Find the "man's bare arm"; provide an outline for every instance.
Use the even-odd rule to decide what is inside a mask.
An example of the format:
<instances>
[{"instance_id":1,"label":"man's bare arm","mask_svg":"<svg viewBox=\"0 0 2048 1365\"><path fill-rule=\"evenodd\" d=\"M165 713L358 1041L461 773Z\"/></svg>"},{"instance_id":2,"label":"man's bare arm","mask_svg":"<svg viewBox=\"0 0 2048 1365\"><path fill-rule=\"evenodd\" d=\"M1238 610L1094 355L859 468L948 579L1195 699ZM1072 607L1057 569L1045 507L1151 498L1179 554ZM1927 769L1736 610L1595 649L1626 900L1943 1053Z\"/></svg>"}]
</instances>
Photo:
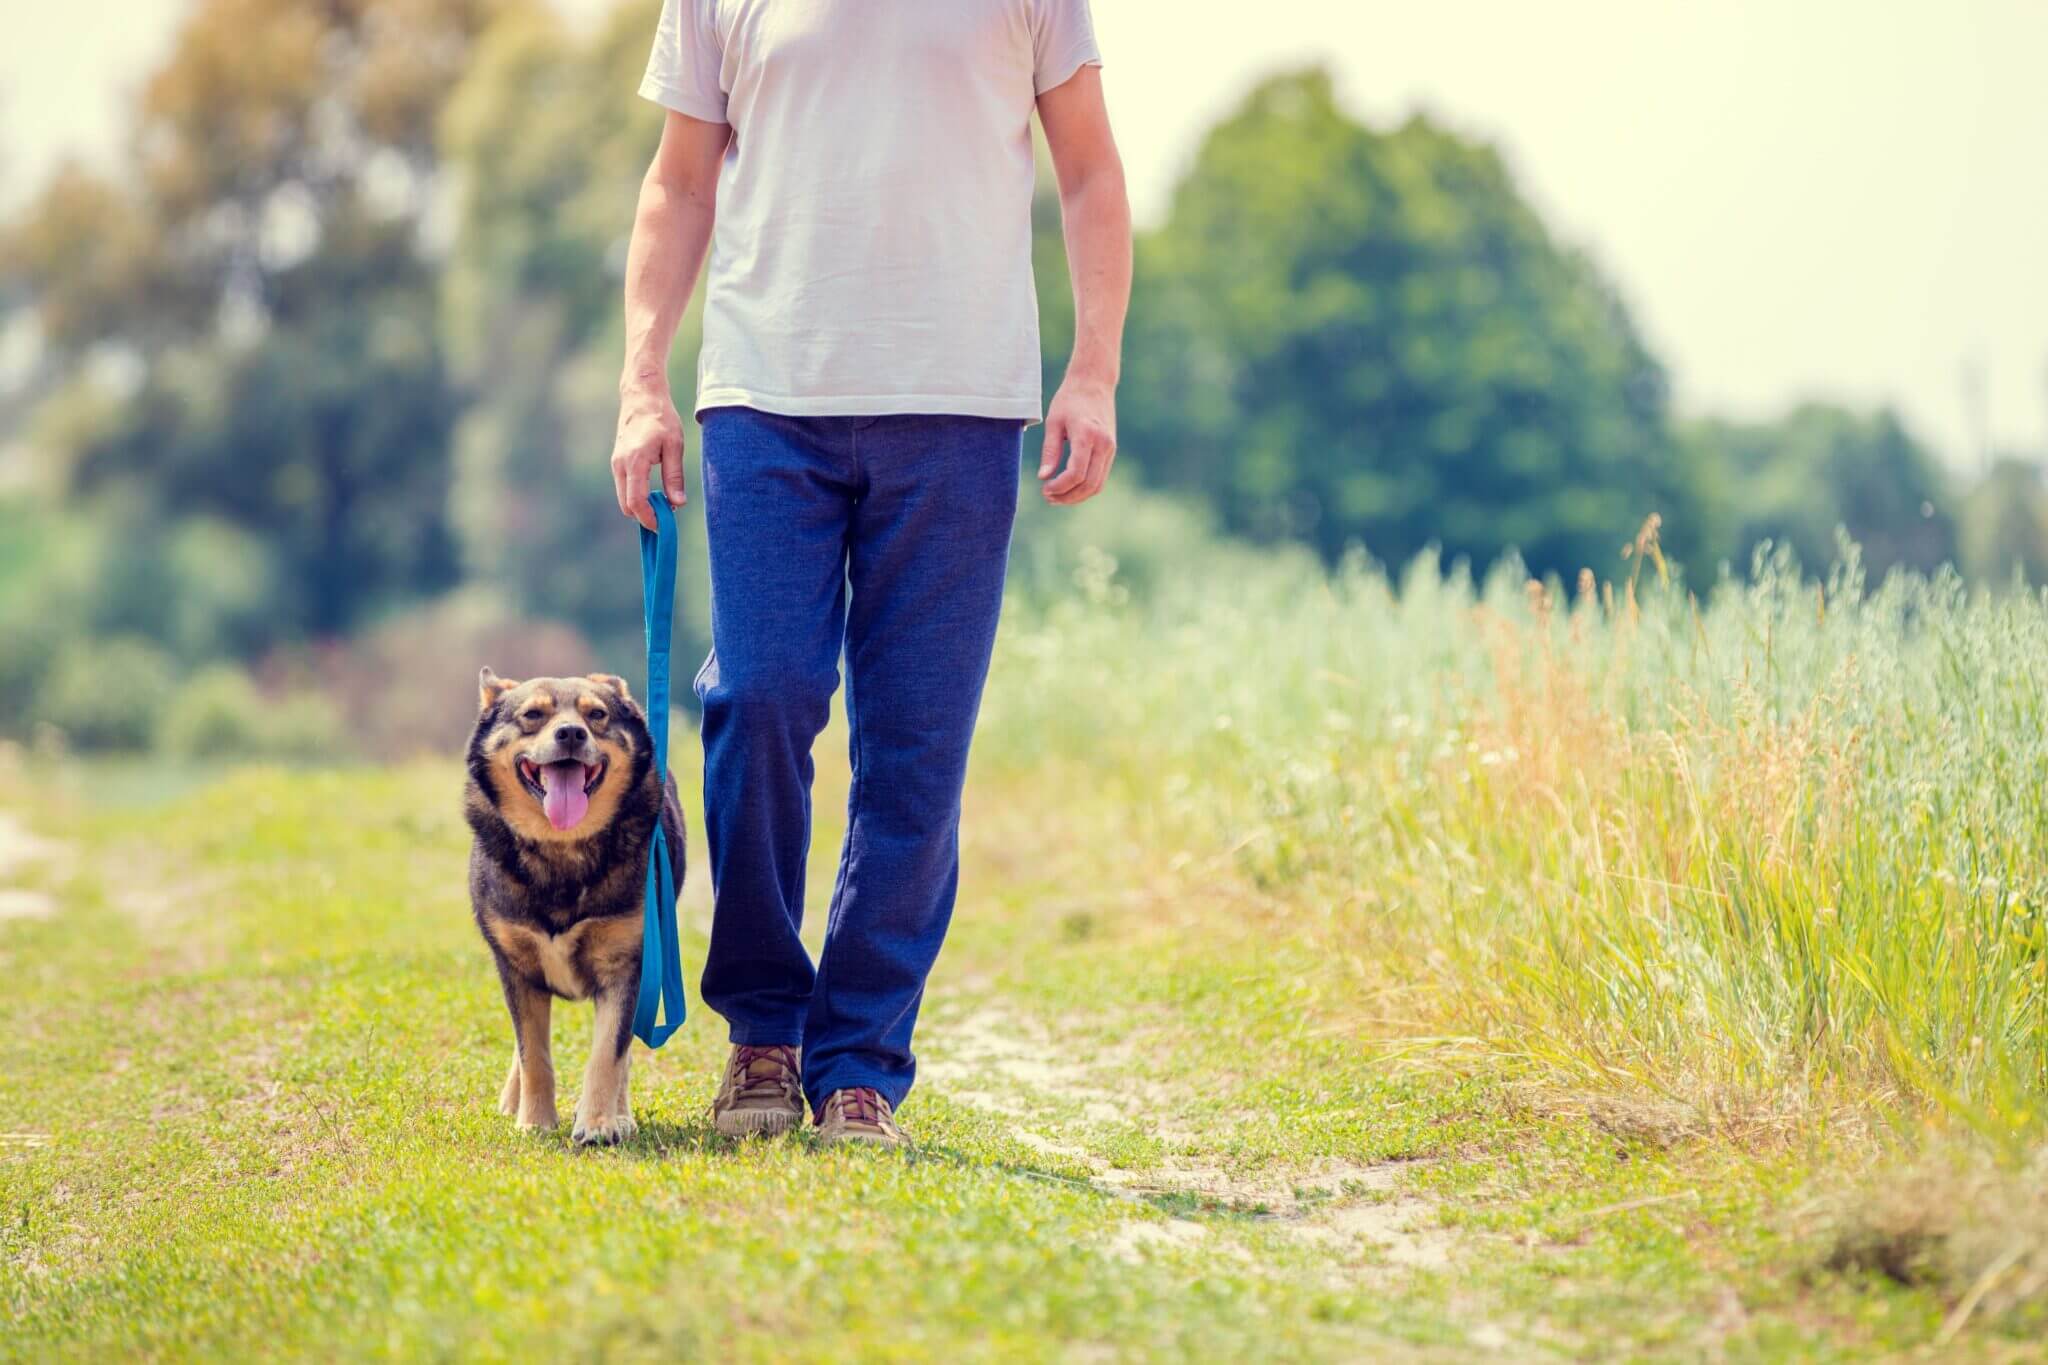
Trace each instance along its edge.
<instances>
[{"instance_id":1,"label":"man's bare arm","mask_svg":"<svg viewBox=\"0 0 2048 1365\"><path fill-rule=\"evenodd\" d=\"M1119 377L1122 335L1132 278L1131 220L1122 165L1109 123L1099 67L1083 66L1071 79L1039 96L1037 104L1058 182L1064 235L1076 307L1075 343L1066 373L1047 413L1039 478L1048 501L1073 505L1093 496L1102 489L1116 452L1115 389ZM1064 469L1056 473L1063 443L1072 447Z\"/></svg>"},{"instance_id":2,"label":"man's bare arm","mask_svg":"<svg viewBox=\"0 0 2048 1365\"><path fill-rule=\"evenodd\" d=\"M685 502L683 424L672 400L667 371L668 354L706 254L714 222L717 174L731 131L727 124L706 122L670 111L659 147L642 185L627 257L624 298L626 355L620 385L621 407L611 466L621 513L652 530L656 526L647 496L653 468L660 464L664 490L673 505Z\"/></svg>"}]
</instances>

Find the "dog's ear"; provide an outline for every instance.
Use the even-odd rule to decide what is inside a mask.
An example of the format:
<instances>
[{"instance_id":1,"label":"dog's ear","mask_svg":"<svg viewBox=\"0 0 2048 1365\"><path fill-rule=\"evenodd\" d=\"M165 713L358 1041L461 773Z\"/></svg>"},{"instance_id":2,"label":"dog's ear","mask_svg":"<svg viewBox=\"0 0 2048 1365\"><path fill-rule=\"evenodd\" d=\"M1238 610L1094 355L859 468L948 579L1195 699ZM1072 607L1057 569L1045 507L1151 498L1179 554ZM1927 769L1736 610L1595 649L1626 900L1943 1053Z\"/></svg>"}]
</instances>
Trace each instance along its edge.
<instances>
[{"instance_id":1,"label":"dog's ear","mask_svg":"<svg viewBox=\"0 0 2048 1365\"><path fill-rule=\"evenodd\" d=\"M488 711L507 692L519 685L518 681L499 678L489 666L484 666L480 671L479 677L480 697L480 711Z\"/></svg>"},{"instance_id":2,"label":"dog's ear","mask_svg":"<svg viewBox=\"0 0 2048 1365\"><path fill-rule=\"evenodd\" d=\"M604 673L591 673L586 675L587 680L614 690L622 700L629 702L635 701L625 680L620 676Z\"/></svg>"}]
</instances>

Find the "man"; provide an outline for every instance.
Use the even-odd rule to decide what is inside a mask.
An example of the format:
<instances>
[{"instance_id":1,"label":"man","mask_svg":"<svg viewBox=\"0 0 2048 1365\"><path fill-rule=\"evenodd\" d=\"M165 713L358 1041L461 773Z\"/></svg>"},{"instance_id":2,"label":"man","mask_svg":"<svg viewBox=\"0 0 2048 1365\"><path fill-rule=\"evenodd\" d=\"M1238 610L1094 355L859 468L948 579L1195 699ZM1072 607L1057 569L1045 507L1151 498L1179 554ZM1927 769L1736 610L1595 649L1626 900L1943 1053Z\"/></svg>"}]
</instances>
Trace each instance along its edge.
<instances>
[{"instance_id":1,"label":"man","mask_svg":"<svg viewBox=\"0 0 2048 1365\"><path fill-rule=\"evenodd\" d=\"M626 267L626 364L613 471L622 512L651 527L647 496L655 466L670 502L683 503L683 427L666 383L666 355L709 246L698 389L714 648L695 681L703 707L706 831L716 904L702 995L728 1021L733 1051L713 1110L716 1130L731 1135L785 1131L811 1111L823 1141L903 1142L892 1113L913 1083L912 1027L956 897L960 805L967 751L995 633L1019 476L1021 432L1040 417L1039 344L1030 259L1031 113L1037 110L1056 169L1077 311L1075 350L1046 417L1038 476L1048 501L1071 506L1098 493L1114 459L1114 395L1130 276L1130 210L1104 103L1087 0L667 0L642 93L670 111L643 187ZM816 971L800 939L814 744L845 658L852 775L847 830Z\"/></svg>"}]
</instances>

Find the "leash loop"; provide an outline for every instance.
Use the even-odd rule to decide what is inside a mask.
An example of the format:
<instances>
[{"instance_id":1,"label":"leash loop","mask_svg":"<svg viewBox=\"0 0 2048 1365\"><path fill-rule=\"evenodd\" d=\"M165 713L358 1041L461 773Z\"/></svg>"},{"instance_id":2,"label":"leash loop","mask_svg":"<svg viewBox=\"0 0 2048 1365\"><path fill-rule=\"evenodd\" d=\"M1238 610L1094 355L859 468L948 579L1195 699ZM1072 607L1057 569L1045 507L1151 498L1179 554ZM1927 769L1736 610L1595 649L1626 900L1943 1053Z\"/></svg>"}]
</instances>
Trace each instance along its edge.
<instances>
[{"instance_id":1,"label":"leash loop","mask_svg":"<svg viewBox=\"0 0 2048 1365\"><path fill-rule=\"evenodd\" d=\"M680 958L674 880L664 831L657 817L650 852L646 888L641 974L632 1032L650 1049L659 1049L684 1022L686 1006ZM669 773L667 760L670 707L670 660L678 533L672 509L661 490L648 494L659 530L640 529L640 540L647 664L646 703L647 724L654 748L654 762L665 800Z\"/></svg>"}]
</instances>

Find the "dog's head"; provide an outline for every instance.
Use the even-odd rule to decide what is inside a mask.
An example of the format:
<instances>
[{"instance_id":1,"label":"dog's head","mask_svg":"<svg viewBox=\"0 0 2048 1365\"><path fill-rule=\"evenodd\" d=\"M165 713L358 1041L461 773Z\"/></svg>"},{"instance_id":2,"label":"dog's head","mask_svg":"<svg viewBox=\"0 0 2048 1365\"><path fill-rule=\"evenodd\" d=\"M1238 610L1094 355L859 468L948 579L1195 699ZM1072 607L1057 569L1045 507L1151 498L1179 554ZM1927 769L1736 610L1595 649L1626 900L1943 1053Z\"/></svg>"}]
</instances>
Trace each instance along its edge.
<instances>
[{"instance_id":1,"label":"dog's head","mask_svg":"<svg viewBox=\"0 0 2048 1365\"><path fill-rule=\"evenodd\" d=\"M472 774L501 818L519 835L540 842L580 841L605 830L617 814L623 798L651 769L651 744L643 714L621 678L607 674L508 681L486 667L480 672L480 712L469 750Z\"/></svg>"}]
</instances>

